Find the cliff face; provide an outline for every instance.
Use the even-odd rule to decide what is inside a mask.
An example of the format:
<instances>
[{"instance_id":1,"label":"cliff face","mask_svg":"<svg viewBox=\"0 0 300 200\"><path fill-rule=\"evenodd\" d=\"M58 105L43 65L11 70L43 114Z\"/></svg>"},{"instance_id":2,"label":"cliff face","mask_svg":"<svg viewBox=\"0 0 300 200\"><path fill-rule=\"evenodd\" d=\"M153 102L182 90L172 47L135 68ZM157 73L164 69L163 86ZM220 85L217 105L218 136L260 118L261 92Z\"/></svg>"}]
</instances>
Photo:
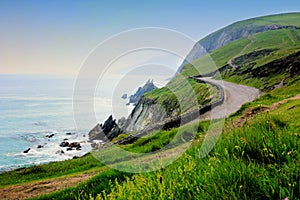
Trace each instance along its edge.
<instances>
[{"instance_id":1,"label":"cliff face","mask_svg":"<svg viewBox=\"0 0 300 200\"><path fill-rule=\"evenodd\" d=\"M150 125L153 124L160 122L164 120L168 117L162 105L158 104L154 101L153 100L142 97L137 104L128 118L126 122L123 127L125 130L125 132L129 132L144 129Z\"/></svg>"}]
</instances>

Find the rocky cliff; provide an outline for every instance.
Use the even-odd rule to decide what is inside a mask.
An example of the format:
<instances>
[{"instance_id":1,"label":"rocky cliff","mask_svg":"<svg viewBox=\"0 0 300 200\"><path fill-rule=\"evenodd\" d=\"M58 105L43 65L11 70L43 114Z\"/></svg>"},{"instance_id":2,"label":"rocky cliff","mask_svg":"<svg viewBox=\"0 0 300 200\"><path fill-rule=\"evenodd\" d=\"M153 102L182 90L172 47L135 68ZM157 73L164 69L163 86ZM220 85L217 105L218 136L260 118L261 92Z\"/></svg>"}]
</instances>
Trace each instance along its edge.
<instances>
[{"instance_id":1,"label":"rocky cliff","mask_svg":"<svg viewBox=\"0 0 300 200\"><path fill-rule=\"evenodd\" d=\"M153 80L148 80L145 84L144 86L138 88L138 89L135 94L131 95L129 98L129 100L128 105L132 103L133 104L135 105L141 98L144 94L153 90L157 88L153 83Z\"/></svg>"},{"instance_id":2,"label":"rocky cliff","mask_svg":"<svg viewBox=\"0 0 300 200\"><path fill-rule=\"evenodd\" d=\"M116 121L112 116L108 116L110 117L105 121L103 125L102 124L98 124L88 133L90 142L91 141L98 140L100 140L104 141L111 140L116 137L120 134L122 133L122 131Z\"/></svg>"},{"instance_id":3,"label":"rocky cliff","mask_svg":"<svg viewBox=\"0 0 300 200\"><path fill-rule=\"evenodd\" d=\"M142 97L137 104L128 118L126 122L123 127L126 132L136 131L137 130L141 130L152 124L160 122L164 120L168 117L167 113L165 111L164 107L153 100Z\"/></svg>"}]
</instances>

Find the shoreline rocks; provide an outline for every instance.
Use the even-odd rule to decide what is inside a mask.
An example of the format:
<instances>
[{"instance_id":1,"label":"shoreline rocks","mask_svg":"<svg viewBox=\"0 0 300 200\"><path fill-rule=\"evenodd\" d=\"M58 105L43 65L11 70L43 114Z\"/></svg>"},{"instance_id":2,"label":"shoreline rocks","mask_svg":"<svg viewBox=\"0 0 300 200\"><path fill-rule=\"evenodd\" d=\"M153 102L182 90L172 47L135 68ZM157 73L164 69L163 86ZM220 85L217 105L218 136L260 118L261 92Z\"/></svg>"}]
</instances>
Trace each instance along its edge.
<instances>
[{"instance_id":1,"label":"shoreline rocks","mask_svg":"<svg viewBox=\"0 0 300 200\"><path fill-rule=\"evenodd\" d=\"M32 149L30 148L26 149L28 150L23 151L23 153L27 153Z\"/></svg>"}]
</instances>

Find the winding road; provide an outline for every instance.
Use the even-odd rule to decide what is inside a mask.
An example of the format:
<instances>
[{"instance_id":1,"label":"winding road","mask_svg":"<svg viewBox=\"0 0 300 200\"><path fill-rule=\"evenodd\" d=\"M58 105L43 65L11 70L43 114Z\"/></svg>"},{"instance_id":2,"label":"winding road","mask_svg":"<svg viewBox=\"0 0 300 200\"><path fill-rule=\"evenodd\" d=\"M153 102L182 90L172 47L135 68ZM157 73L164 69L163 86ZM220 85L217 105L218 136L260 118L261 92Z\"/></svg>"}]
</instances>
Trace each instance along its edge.
<instances>
[{"instance_id":1,"label":"winding road","mask_svg":"<svg viewBox=\"0 0 300 200\"><path fill-rule=\"evenodd\" d=\"M211 77L204 77L200 78L196 78L202 81L214 83L215 84L221 86L224 92L224 102L220 105L215 107L210 111L207 112L200 116L200 120L204 120L221 118L226 117L235 112L244 104L248 102L250 102L254 100L262 94L262 92L258 89L251 87L243 85L233 83L221 80L216 80Z\"/></svg>"}]
</instances>

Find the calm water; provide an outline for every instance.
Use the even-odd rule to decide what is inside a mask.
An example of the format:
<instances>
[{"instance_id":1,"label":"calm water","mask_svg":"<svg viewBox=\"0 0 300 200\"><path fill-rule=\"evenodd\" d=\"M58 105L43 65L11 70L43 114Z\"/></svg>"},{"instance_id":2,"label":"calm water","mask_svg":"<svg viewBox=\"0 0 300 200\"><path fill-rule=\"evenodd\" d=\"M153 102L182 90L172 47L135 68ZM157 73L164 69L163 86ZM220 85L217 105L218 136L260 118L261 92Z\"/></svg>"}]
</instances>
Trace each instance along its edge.
<instances>
[{"instance_id":1,"label":"calm water","mask_svg":"<svg viewBox=\"0 0 300 200\"><path fill-rule=\"evenodd\" d=\"M36 164L60 160L69 159L76 155L82 155L91 149L86 137L89 130L76 130L75 124L73 119L72 100L74 79L63 78L10 75L0 75L0 167L0 171ZM104 121L111 112L111 101L103 95L97 98L97 107L100 111L97 115L97 120ZM83 147L81 151L67 151L58 145L65 139L71 142L79 141ZM55 152L63 149L65 153L60 155ZM22 152L30 147L32 149L26 154ZM55 134L53 138L47 138L46 135ZM38 145L42 145L42 148L37 148ZM70 136L65 133L72 133Z\"/></svg>"}]
</instances>

